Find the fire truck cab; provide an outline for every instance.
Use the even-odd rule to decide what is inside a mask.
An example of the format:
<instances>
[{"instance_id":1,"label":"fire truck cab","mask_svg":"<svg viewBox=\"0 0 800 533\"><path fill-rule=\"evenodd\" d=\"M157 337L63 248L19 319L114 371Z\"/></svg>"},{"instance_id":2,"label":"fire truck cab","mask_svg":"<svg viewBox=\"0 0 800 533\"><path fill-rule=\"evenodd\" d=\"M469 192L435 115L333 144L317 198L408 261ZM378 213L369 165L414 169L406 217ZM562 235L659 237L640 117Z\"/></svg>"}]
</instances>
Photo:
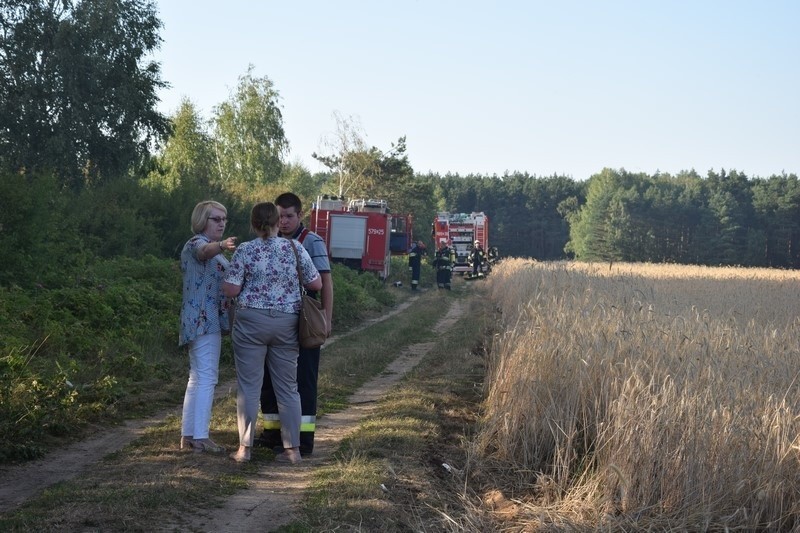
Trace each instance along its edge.
<instances>
[{"instance_id":1,"label":"fire truck cab","mask_svg":"<svg viewBox=\"0 0 800 533\"><path fill-rule=\"evenodd\" d=\"M438 251L442 244L448 244L455 251L456 261L453 268L453 272L465 273L472 272L472 267L469 262L469 255L473 248L474 242L478 240L486 255L489 250L489 217L482 212L460 213L439 212L436 217L433 226L433 234L435 245ZM491 268L487 259L482 265L481 269L484 274Z\"/></svg>"},{"instance_id":2,"label":"fire truck cab","mask_svg":"<svg viewBox=\"0 0 800 533\"><path fill-rule=\"evenodd\" d=\"M347 201L343 198L325 195L317 198L310 211L309 229L315 232L325 241L331 261L342 263L352 268L377 273L382 280L389 277L391 255L407 254L412 242L410 215L391 215L386 200L361 199Z\"/></svg>"}]
</instances>

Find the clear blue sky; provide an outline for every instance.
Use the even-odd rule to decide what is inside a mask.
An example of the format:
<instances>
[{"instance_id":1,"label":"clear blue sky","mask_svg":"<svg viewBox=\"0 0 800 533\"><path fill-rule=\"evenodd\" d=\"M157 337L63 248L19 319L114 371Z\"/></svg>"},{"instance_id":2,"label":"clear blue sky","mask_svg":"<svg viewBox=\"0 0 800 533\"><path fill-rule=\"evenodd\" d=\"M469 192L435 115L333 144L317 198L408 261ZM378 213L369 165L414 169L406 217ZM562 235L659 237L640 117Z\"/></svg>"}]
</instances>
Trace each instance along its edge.
<instances>
[{"instance_id":1,"label":"clear blue sky","mask_svg":"<svg viewBox=\"0 0 800 533\"><path fill-rule=\"evenodd\" d=\"M583 180L607 166L645 173L736 169L752 176L800 172L800 1L682 1L537 1L329 1L157 0L164 42L155 57L171 89L160 92L162 112L173 114L183 96L189 98L208 120L215 106L226 100L251 63L256 77L268 76L280 93L285 129L292 150L287 160L300 162L313 171L322 170L310 154L320 150L320 138L335 131L334 111L359 121L368 144L384 150L400 137L406 135L409 160L416 172L499 174L517 171L543 176L560 174Z\"/></svg>"}]
</instances>

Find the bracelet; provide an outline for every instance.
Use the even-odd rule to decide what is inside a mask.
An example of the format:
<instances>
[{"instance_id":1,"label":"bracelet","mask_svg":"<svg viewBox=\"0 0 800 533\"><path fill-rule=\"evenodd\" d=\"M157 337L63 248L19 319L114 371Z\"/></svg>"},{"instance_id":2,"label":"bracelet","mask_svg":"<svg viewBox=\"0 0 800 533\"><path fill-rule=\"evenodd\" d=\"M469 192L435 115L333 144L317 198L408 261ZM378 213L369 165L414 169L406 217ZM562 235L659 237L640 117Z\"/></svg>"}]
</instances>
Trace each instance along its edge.
<instances>
[{"instance_id":1,"label":"bracelet","mask_svg":"<svg viewBox=\"0 0 800 533\"><path fill-rule=\"evenodd\" d=\"M218 244L220 248L220 252L224 252L224 250L223 246L222 241L218 241Z\"/></svg>"}]
</instances>

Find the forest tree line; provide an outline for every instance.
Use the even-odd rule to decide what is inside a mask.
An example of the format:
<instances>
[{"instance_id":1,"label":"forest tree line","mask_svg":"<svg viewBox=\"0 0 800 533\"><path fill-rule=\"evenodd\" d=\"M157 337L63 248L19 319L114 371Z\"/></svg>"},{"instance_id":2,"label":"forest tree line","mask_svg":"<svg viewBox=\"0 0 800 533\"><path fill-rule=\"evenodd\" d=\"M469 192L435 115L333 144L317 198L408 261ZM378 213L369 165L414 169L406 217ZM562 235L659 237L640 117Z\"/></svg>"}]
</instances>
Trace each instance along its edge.
<instances>
[{"instance_id":1,"label":"forest tree line","mask_svg":"<svg viewBox=\"0 0 800 533\"><path fill-rule=\"evenodd\" d=\"M604 169L584 181L576 181L566 176L538 177L521 174L490 177L473 176L421 177L435 182L450 208L460 211L482 210L492 218L492 241L506 255L546 260L570 258L588 261L664 262L690 264L758 266L784 268L800 268L800 184L795 173L750 178L738 171L710 170L705 177L692 170L677 175L633 173L620 169Z\"/></svg>"},{"instance_id":2,"label":"forest tree line","mask_svg":"<svg viewBox=\"0 0 800 533\"><path fill-rule=\"evenodd\" d=\"M11 254L0 282L13 283L42 277L42 272L80 266L93 257L142 256L175 257L188 236L188 218L196 201L215 197L229 208L230 232L247 239L249 206L289 189L301 195L307 207L321 194L386 200L393 212L414 214L414 236L430 243L430 226L438 211L463 212L482 211L490 217L490 239L503 255L545 260L642 261L797 268L800 264L800 191L795 173L752 178L739 171L709 171L704 177L692 170L675 175L631 173L621 169L602 169L584 181L569 176L420 174L413 170L403 135L388 147L369 146L355 118L334 114L335 130L313 156L326 170L313 173L299 163L288 162L291 141L285 136L279 90L267 76L256 76L254 66L241 76L230 97L215 107L211 117L203 117L188 98L171 117L157 112L157 91L165 85L158 63L147 58L159 46L161 25L153 2L141 0L78 0L61 2L9 0L0 7L0 246Z\"/></svg>"}]
</instances>

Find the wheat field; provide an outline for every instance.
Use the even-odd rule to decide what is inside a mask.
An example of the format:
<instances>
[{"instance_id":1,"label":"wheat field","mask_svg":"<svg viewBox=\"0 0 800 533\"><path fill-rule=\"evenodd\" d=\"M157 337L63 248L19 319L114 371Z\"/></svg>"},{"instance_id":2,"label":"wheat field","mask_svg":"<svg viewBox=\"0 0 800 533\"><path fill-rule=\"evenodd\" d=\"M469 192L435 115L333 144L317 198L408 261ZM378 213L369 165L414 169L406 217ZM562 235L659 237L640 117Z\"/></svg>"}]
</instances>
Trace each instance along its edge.
<instances>
[{"instance_id":1,"label":"wheat field","mask_svg":"<svg viewBox=\"0 0 800 533\"><path fill-rule=\"evenodd\" d=\"M800 271L637 264L542 263L510 258L497 267L485 284L487 298L497 314L498 325L490 351L485 389L485 415L469 460L473 472L491 473L492 483L480 486L475 512L490 513L510 530L569 529L642 530L791 530L800 526Z\"/></svg>"}]
</instances>

